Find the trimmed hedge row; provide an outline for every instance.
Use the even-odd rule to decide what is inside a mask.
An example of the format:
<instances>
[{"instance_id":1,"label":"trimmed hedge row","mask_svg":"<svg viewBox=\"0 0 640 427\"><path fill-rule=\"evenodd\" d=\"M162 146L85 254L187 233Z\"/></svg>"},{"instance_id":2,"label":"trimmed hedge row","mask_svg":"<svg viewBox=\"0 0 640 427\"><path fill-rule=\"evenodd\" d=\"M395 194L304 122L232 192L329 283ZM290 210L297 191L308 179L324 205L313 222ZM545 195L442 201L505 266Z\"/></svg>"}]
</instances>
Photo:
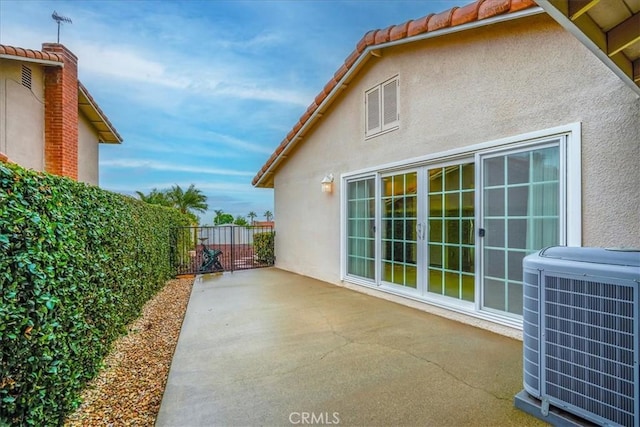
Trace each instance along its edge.
<instances>
[{"instance_id":1,"label":"trimmed hedge row","mask_svg":"<svg viewBox=\"0 0 640 427\"><path fill-rule=\"evenodd\" d=\"M176 210L148 204L68 179L26 170L16 165L0 163L0 425L62 425L65 416L79 405L79 392L97 372L113 341L124 332L127 324L139 315L142 307L175 273L169 261L171 226L188 225L188 219Z\"/></svg>"}]
</instances>

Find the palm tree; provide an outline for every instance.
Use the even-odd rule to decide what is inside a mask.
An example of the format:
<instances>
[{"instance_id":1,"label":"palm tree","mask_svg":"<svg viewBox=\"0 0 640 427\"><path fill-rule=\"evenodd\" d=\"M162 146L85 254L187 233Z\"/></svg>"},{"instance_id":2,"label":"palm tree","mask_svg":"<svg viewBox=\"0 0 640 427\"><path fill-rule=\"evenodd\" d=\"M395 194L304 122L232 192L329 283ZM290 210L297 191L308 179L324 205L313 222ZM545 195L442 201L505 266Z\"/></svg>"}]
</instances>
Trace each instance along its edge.
<instances>
[{"instance_id":1,"label":"palm tree","mask_svg":"<svg viewBox=\"0 0 640 427\"><path fill-rule=\"evenodd\" d=\"M271 221L271 220L273 217L273 215L271 211L267 210L268 211L265 211L263 215L266 219L267 221Z\"/></svg>"},{"instance_id":2,"label":"palm tree","mask_svg":"<svg viewBox=\"0 0 640 427\"><path fill-rule=\"evenodd\" d=\"M254 211L250 211L247 215L247 216L249 219L252 226L254 223L254 221L257 216L257 215Z\"/></svg>"},{"instance_id":3,"label":"palm tree","mask_svg":"<svg viewBox=\"0 0 640 427\"><path fill-rule=\"evenodd\" d=\"M194 214L194 211L203 213L207 211L208 205L206 202L207 196L203 194L201 190L195 188L195 184L191 184L187 190L185 191L178 185L173 186L166 194L167 199L171 202L172 206L186 214L189 213Z\"/></svg>"},{"instance_id":4,"label":"palm tree","mask_svg":"<svg viewBox=\"0 0 640 427\"><path fill-rule=\"evenodd\" d=\"M156 204L164 206L172 206L171 201L167 197L167 191L160 191L154 188L146 195L139 191L135 191L141 201L151 204Z\"/></svg>"}]
</instances>

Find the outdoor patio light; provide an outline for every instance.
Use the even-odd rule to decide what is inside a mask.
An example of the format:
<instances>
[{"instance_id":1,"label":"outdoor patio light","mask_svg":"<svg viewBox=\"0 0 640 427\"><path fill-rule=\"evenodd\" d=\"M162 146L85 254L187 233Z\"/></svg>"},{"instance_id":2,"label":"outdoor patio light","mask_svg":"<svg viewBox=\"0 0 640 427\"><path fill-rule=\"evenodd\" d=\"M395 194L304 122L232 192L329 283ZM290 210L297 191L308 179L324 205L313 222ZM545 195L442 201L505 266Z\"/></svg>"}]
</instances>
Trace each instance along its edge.
<instances>
[{"instance_id":1,"label":"outdoor patio light","mask_svg":"<svg viewBox=\"0 0 640 427\"><path fill-rule=\"evenodd\" d=\"M322 192L329 193L333 192L332 191L333 183L334 179L333 174L328 174L322 179L321 184Z\"/></svg>"}]
</instances>

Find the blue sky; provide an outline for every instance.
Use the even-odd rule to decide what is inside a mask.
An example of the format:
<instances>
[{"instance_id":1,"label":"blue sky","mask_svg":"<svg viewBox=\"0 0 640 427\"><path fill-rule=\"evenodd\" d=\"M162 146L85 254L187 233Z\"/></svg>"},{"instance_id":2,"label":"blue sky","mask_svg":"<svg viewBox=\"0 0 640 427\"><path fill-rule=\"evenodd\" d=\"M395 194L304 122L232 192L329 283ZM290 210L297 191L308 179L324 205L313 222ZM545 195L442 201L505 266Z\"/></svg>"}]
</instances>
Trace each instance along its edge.
<instances>
[{"instance_id":1,"label":"blue sky","mask_svg":"<svg viewBox=\"0 0 640 427\"><path fill-rule=\"evenodd\" d=\"M125 140L121 145L100 145L100 187L131 195L137 190L147 193L153 188L164 189L179 183L184 189L193 183L208 196L209 211L201 215L201 224L212 224L213 210L221 209L236 216L255 211L260 220L266 210L273 211L273 190L252 188L250 181L367 31L392 25L465 4L470 1L302 1L123 1L28 1L0 0L0 44L40 50L42 42L55 42L57 27L51 16L53 10L72 19L73 23L62 25L60 41L78 56L80 79Z\"/></svg>"}]
</instances>

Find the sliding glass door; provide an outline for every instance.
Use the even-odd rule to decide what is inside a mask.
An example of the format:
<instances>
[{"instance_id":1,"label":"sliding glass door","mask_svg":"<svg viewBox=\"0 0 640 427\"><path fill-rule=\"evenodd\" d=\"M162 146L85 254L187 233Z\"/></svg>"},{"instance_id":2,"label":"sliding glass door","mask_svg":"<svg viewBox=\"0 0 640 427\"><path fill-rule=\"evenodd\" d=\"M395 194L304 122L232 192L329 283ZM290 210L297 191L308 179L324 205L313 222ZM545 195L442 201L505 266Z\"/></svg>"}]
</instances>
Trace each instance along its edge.
<instances>
[{"instance_id":1,"label":"sliding glass door","mask_svg":"<svg viewBox=\"0 0 640 427\"><path fill-rule=\"evenodd\" d=\"M411 169L370 172L366 175L346 180L346 218L345 273L364 284L465 310L483 311L491 316L518 318L522 313L522 263L525 256L548 246L567 244L566 147L563 137L554 137L537 143L521 144L511 149L500 147L440 162L432 161Z\"/></svg>"},{"instance_id":2,"label":"sliding glass door","mask_svg":"<svg viewBox=\"0 0 640 427\"><path fill-rule=\"evenodd\" d=\"M482 275L481 279L483 292L482 307L518 315L522 315L522 263L524 256L548 246L561 244L560 163L560 149L558 143L549 146L494 155L481 156L482 170L482 189L481 193L482 215Z\"/></svg>"},{"instance_id":3,"label":"sliding glass door","mask_svg":"<svg viewBox=\"0 0 640 427\"><path fill-rule=\"evenodd\" d=\"M428 278L427 289L429 293L473 302L475 298L474 284L475 248L474 226L475 218L475 176L473 162L428 169L428 223L427 234Z\"/></svg>"},{"instance_id":4,"label":"sliding glass door","mask_svg":"<svg viewBox=\"0 0 640 427\"><path fill-rule=\"evenodd\" d=\"M418 211L418 185L417 172L406 172L382 177L381 200L381 246L382 250L381 259L382 281L409 288L417 289L418 283L417 271L418 253L417 219Z\"/></svg>"},{"instance_id":5,"label":"sliding glass door","mask_svg":"<svg viewBox=\"0 0 640 427\"><path fill-rule=\"evenodd\" d=\"M347 274L373 280L375 276L375 181L373 177L348 182L347 193Z\"/></svg>"}]
</instances>

